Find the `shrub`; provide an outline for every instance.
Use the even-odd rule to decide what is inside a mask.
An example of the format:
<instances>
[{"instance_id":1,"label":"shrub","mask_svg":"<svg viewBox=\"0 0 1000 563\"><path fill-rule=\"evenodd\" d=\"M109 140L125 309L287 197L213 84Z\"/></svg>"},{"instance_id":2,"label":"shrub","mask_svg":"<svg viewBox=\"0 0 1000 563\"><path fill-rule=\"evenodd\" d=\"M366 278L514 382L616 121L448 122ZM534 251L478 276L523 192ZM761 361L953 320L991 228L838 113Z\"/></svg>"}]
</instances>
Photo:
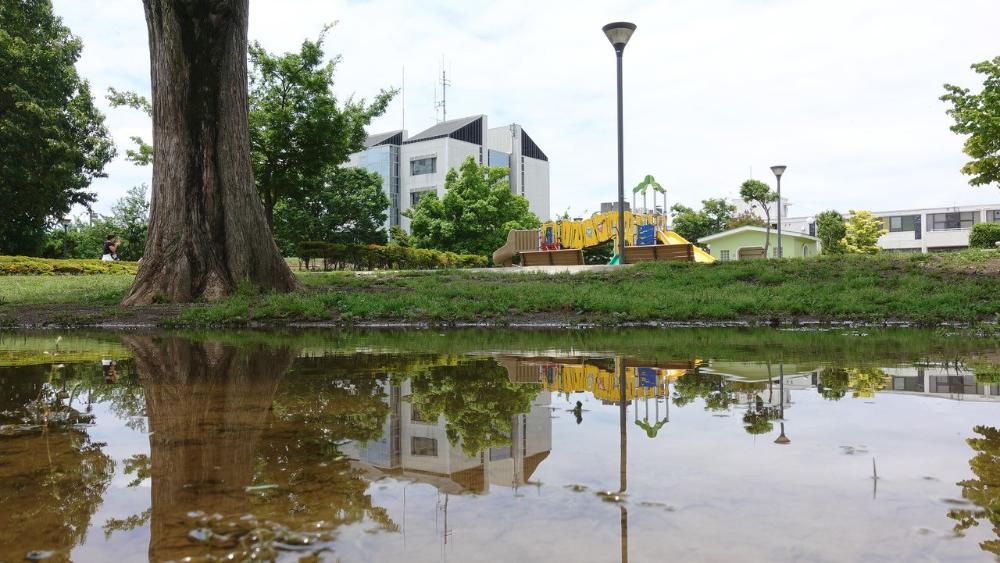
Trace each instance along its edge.
<instances>
[{"instance_id":1,"label":"shrub","mask_svg":"<svg viewBox=\"0 0 1000 563\"><path fill-rule=\"evenodd\" d=\"M103 274L125 274L134 275L138 267L137 262L106 262L98 260L76 259L58 259L38 258L19 256L0 256L0 275L58 275Z\"/></svg>"},{"instance_id":2,"label":"shrub","mask_svg":"<svg viewBox=\"0 0 1000 563\"><path fill-rule=\"evenodd\" d=\"M488 258L477 255L464 255L427 249L411 248L394 245L384 246L328 243L313 241L307 241L299 244L297 248L298 257L308 264L315 259L323 260L326 268L342 269L346 268L361 269L426 269L488 267Z\"/></svg>"},{"instance_id":3,"label":"shrub","mask_svg":"<svg viewBox=\"0 0 1000 563\"><path fill-rule=\"evenodd\" d=\"M996 244L1000 239L1000 223L980 223L973 226L970 235L970 239L969 246L975 248L996 248Z\"/></svg>"}]
</instances>

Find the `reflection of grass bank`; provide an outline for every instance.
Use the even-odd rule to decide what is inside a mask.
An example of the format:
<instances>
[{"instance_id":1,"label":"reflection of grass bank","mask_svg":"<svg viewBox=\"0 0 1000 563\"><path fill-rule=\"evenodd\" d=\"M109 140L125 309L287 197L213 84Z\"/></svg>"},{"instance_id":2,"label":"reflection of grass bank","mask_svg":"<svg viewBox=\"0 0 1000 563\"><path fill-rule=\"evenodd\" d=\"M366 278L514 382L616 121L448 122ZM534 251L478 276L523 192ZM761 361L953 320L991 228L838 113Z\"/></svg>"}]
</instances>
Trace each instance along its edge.
<instances>
[{"instance_id":1,"label":"reflection of grass bank","mask_svg":"<svg viewBox=\"0 0 1000 563\"><path fill-rule=\"evenodd\" d=\"M804 260L733 262L713 264L659 263L574 275L504 275L488 271L395 272L361 276L341 272L299 274L308 290L290 295L260 295L244 292L213 304L185 307L176 321L198 325L260 322L321 321L352 323L377 321L400 322L478 322L496 324L531 322L615 324L660 321L749 321L753 322L840 321L935 323L951 321L994 321L1000 313L1000 255L991 251L969 251L943 255L895 255L827 257ZM16 306L44 303L113 303L128 285L128 276L110 277L96 288L73 277L48 276L39 289L20 288L7 297L12 278L0 277L0 294L5 296L6 306L0 305L0 316L10 317Z\"/></svg>"}]
</instances>

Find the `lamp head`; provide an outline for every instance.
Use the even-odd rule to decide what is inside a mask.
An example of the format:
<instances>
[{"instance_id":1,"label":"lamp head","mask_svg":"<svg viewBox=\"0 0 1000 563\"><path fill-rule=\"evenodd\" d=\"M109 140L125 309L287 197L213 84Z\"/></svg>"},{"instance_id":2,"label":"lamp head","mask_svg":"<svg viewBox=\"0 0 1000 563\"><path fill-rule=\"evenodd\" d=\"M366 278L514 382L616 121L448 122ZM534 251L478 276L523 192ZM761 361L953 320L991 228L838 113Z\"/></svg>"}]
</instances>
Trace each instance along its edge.
<instances>
[{"instance_id":1,"label":"lamp head","mask_svg":"<svg viewBox=\"0 0 1000 563\"><path fill-rule=\"evenodd\" d=\"M636 28L635 24L628 22L615 22L605 25L602 29L609 40L614 47L616 51L621 52L630 39Z\"/></svg>"},{"instance_id":2,"label":"lamp head","mask_svg":"<svg viewBox=\"0 0 1000 563\"><path fill-rule=\"evenodd\" d=\"M770 166L772 171L776 177L780 178L786 170L787 166L783 165Z\"/></svg>"}]
</instances>

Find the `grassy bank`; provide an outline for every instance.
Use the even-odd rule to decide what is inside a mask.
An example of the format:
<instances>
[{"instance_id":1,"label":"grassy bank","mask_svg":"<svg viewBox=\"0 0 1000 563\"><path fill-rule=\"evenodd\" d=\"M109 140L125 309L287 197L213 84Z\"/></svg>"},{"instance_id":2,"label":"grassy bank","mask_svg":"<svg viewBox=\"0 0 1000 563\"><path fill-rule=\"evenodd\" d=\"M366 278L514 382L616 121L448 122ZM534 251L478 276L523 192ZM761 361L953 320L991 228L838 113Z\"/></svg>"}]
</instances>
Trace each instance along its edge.
<instances>
[{"instance_id":1,"label":"grassy bank","mask_svg":"<svg viewBox=\"0 0 1000 563\"><path fill-rule=\"evenodd\" d=\"M401 272L364 275L340 272L298 272L307 289L296 294L254 294L244 291L216 303L187 306L156 322L202 325L259 322L323 321L349 323L372 322L477 322L494 323L540 322L616 324L661 321L732 321L771 322L822 321L907 322L926 325L947 322L996 321L1000 312L1000 254L994 251L968 251L954 254L821 257L803 260L732 262L710 265L679 263L649 263L618 269L572 275L506 274L489 271L453 271ZM128 287L129 275L113 276L49 276L35 286L40 277L0 276L0 315L8 320L26 307L42 303L95 303L95 307L116 302Z\"/></svg>"}]
</instances>

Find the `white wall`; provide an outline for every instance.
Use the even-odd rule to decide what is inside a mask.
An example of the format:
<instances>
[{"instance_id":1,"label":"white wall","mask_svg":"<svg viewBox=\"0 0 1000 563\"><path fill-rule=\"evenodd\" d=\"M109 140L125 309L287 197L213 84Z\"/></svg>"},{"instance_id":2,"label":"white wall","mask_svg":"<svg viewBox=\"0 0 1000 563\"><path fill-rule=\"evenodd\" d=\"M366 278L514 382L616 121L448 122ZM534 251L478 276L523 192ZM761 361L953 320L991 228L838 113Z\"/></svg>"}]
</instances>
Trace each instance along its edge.
<instances>
[{"instance_id":1,"label":"white wall","mask_svg":"<svg viewBox=\"0 0 1000 563\"><path fill-rule=\"evenodd\" d=\"M445 179L449 169L458 168L465 159L472 156L478 163L482 146L446 137L402 145L400 159L401 177L400 212L410 208L410 193L433 188L439 197L443 197L445 192ZM427 157L437 157L436 173L412 176L410 165L412 160ZM410 231L409 218L401 217L401 225L405 230Z\"/></svg>"},{"instance_id":2,"label":"white wall","mask_svg":"<svg viewBox=\"0 0 1000 563\"><path fill-rule=\"evenodd\" d=\"M529 200L529 208L543 222L551 219L550 210L549 162L528 157L524 157L524 174L523 193L519 193Z\"/></svg>"}]
</instances>

